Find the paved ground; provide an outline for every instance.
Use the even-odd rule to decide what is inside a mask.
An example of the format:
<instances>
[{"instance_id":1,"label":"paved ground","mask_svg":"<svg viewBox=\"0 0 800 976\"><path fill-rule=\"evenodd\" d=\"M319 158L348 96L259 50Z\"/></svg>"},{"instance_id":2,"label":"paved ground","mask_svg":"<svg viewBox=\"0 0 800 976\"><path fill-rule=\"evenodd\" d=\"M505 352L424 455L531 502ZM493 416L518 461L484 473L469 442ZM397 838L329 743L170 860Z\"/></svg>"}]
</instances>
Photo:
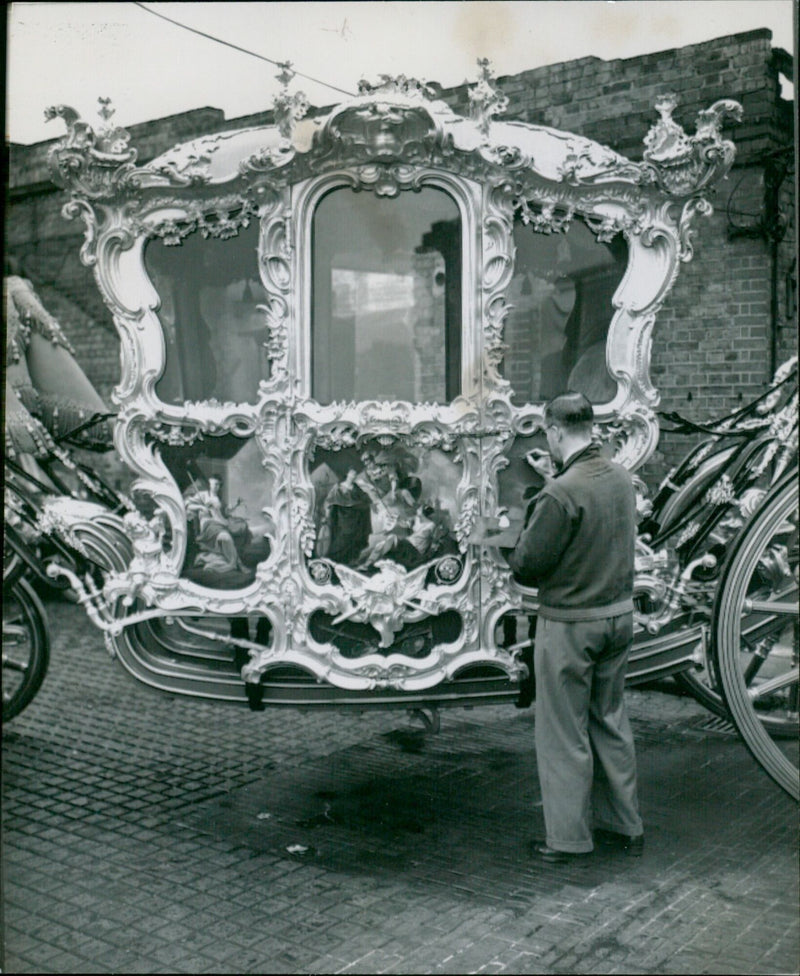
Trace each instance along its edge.
<instances>
[{"instance_id":1,"label":"paved ground","mask_svg":"<svg viewBox=\"0 0 800 976\"><path fill-rule=\"evenodd\" d=\"M541 866L528 857L527 842L542 829L533 744L534 709L489 708L443 712L441 733L429 736L406 713L251 711L162 695L137 684L108 656L99 637L74 605L49 604L54 643L51 670L35 702L3 731L3 877L5 973L798 973L797 807L759 770L735 736L716 726L692 700L658 691L631 691L629 699L638 745L647 848L641 861L598 853L579 866Z\"/></svg>"}]
</instances>

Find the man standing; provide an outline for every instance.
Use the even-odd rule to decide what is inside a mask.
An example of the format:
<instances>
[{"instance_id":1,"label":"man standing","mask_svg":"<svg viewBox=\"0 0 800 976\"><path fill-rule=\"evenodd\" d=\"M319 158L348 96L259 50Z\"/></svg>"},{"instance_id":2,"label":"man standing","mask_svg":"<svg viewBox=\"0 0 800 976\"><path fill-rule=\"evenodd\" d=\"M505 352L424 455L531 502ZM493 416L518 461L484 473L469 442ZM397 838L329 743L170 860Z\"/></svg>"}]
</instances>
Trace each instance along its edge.
<instances>
[{"instance_id":1,"label":"man standing","mask_svg":"<svg viewBox=\"0 0 800 976\"><path fill-rule=\"evenodd\" d=\"M593 409L585 395L570 392L557 396L546 405L544 417L549 453L530 463L546 479L508 564L521 583L538 586L539 608L535 646L536 706L536 750L546 830L546 843L535 845L535 853L546 862L562 863L593 851L593 840L637 857L643 852L643 828L638 809L635 747L622 695L633 632L633 582L635 532L635 495L630 474L621 466L605 459L592 439Z\"/></svg>"}]
</instances>

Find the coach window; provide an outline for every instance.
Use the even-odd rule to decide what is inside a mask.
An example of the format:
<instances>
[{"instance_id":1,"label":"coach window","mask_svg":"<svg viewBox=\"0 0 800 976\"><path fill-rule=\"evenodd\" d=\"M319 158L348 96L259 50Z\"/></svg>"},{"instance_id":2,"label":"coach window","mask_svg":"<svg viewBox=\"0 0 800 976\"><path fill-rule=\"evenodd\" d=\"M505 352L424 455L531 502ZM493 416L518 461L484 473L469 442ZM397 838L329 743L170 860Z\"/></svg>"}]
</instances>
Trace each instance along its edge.
<instances>
[{"instance_id":1,"label":"coach window","mask_svg":"<svg viewBox=\"0 0 800 976\"><path fill-rule=\"evenodd\" d=\"M606 403L614 397L617 387L606 367L606 346L609 326L615 310L612 299L623 277L628 262L628 249L622 234L617 234L608 242L600 242L582 219L574 217L564 231L540 234L518 219L514 224L515 268L507 299L512 308L506 320L504 338L507 345L504 362L504 374L511 384L513 402L518 405L543 401L569 388L582 392L594 403Z\"/></svg>"},{"instance_id":2,"label":"coach window","mask_svg":"<svg viewBox=\"0 0 800 976\"><path fill-rule=\"evenodd\" d=\"M248 227L241 228L231 236L204 238L198 230L188 235L178 244L167 244L158 239L149 240L145 249L145 266L160 298L158 313L164 337L166 357L164 370L156 385L156 393L164 403L180 404L187 400L218 400L222 402L256 402L260 382L270 376L270 364L267 351L268 330L264 310L267 294L260 281L258 262L258 224L253 220Z\"/></svg>"},{"instance_id":3,"label":"coach window","mask_svg":"<svg viewBox=\"0 0 800 976\"><path fill-rule=\"evenodd\" d=\"M312 395L318 402L380 400L445 403L461 393L461 218L454 199L441 189L426 185L418 192L407 191L390 198L341 186L323 196L313 216L312 273Z\"/></svg>"}]
</instances>

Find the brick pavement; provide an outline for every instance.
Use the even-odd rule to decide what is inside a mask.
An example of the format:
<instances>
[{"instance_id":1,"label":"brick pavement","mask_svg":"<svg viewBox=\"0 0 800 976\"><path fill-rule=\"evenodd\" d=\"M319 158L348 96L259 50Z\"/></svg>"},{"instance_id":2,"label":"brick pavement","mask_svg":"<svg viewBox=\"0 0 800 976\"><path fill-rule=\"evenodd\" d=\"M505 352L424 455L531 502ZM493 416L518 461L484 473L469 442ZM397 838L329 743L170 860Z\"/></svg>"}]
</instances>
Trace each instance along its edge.
<instances>
[{"instance_id":1,"label":"brick pavement","mask_svg":"<svg viewBox=\"0 0 800 976\"><path fill-rule=\"evenodd\" d=\"M562 867L536 865L526 853L527 842L542 826L533 747L534 711L500 707L444 711L440 733L427 735L405 713L277 710L263 712L163 695L139 685L109 658L101 640L76 606L50 603L54 661L38 698L3 731L3 874L6 973L798 973L797 807L754 765L743 745L691 700L652 690L628 693L640 761L641 801L648 836L641 861L600 853L578 864Z\"/></svg>"}]
</instances>

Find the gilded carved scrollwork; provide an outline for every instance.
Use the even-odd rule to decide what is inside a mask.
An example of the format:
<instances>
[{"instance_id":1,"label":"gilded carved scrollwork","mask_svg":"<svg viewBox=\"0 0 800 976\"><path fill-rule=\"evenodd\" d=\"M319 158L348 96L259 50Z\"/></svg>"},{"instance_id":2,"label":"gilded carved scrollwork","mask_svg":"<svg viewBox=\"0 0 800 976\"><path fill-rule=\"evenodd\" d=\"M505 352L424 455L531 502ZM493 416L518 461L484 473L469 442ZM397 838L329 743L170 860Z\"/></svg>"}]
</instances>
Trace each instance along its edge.
<instances>
[{"instance_id":1,"label":"gilded carved scrollwork","mask_svg":"<svg viewBox=\"0 0 800 976\"><path fill-rule=\"evenodd\" d=\"M262 278L268 297L266 305L258 307L264 312L268 333L266 346L271 365L271 377L261 383L262 396L285 387L288 379L288 333L292 304L292 269L291 214L287 190L274 194L268 205L261 205L261 235L259 247L259 259Z\"/></svg>"},{"instance_id":2,"label":"gilded carved scrollwork","mask_svg":"<svg viewBox=\"0 0 800 976\"><path fill-rule=\"evenodd\" d=\"M611 304L604 356L615 393L596 407L598 436L614 445L618 459L634 469L655 449L657 394L649 379L650 343L656 316L682 264L692 257L692 221L711 210L703 195L732 165L733 146L721 138L721 122L739 111L735 102L720 102L701 115L691 138L673 121L674 99L658 102L661 119L647 136L642 164L580 137L498 118L508 105L483 61L480 81L470 94L471 120L454 114L433 86L408 78L383 78L319 118L306 119L303 98L288 95L289 66L273 127L213 135L138 168L127 133L111 125L108 106L96 131L63 105L49 112L67 123L67 135L49 153L54 179L71 193L64 215L82 218L86 229L82 257L94 273L120 333L122 358L116 445L151 509L123 521L133 555L126 570L109 572L104 587L112 643L125 626L157 615L266 618L271 628L268 643L232 637L230 645L248 653L241 675L254 684L278 662L344 689L429 689L473 665L492 665L517 681L521 666L495 637L504 613L532 611L536 595L515 583L500 552L470 542L477 520L503 509L500 482L517 442L536 435L542 424L543 402L517 402L505 360L517 248L514 228L558 242L580 221L601 245L622 235L628 262ZM371 399L321 402L312 397L313 233L315 208L327 194L341 187L390 202L432 187L451 198L459 229L460 373L457 393L439 402ZM269 368L240 403L223 394L161 400L159 383L165 374L167 312L143 258L149 241L177 250L198 237L220 246L258 224L254 274L260 297L247 312L256 356L266 354ZM354 544L348 556L330 546L335 518L372 517L367 543ZM401 447L414 460L380 491L370 485L369 464ZM216 471L237 463L236 484L247 497L247 519L217 495ZM403 511L400 533L376 529L378 501ZM228 282L240 307L252 291L249 271ZM197 321L173 310L174 322L199 344ZM220 328L234 328L232 313Z\"/></svg>"}]
</instances>

